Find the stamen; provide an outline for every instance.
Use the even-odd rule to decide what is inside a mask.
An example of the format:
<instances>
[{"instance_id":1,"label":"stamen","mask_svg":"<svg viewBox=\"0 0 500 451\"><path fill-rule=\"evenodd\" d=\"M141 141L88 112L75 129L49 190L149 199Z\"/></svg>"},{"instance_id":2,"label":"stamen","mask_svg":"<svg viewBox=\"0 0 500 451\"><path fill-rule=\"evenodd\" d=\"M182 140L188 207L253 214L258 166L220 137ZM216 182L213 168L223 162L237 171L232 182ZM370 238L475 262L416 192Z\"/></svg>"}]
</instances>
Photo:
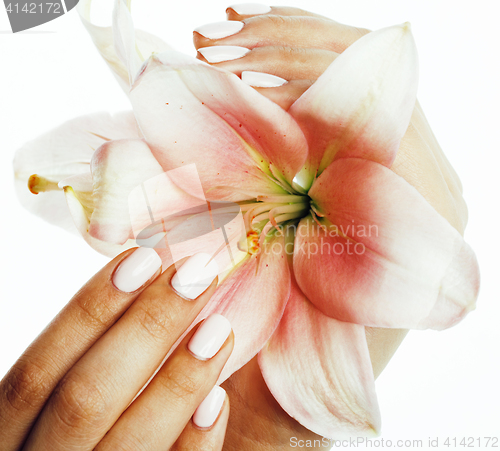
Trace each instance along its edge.
<instances>
[{"instance_id":1,"label":"stamen","mask_svg":"<svg viewBox=\"0 0 500 451\"><path fill-rule=\"evenodd\" d=\"M269 213L270 220L273 224L276 229L279 229L277 224L282 221L280 221L276 218L285 214L291 214L294 218L299 217L309 210L309 203L298 203L300 204L295 204L282 206L272 209Z\"/></svg>"},{"instance_id":2,"label":"stamen","mask_svg":"<svg viewBox=\"0 0 500 451\"><path fill-rule=\"evenodd\" d=\"M250 209L245 213L244 217L244 221L246 230L251 230L251 225L254 220L258 217L261 212L266 212L280 204L272 203L265 203L259 202L254 204L254 208ZM265 217L260 219L268 219L266 214Z\"/></svg>"},{"instance_id":3,"label":"stamen","mask_svg":"<svg viewBox=\"0 0 500 451\"><path fill-rule=\"evenodd\" d=\"M277 224L279 224L286 221L303 217L305 211L299 211L301 212L284 214L275 217L275 220Z\"/></svg>"},{"instance_id":4,"label":"stamen","mask_svg":"<svg viewBox=\"0 0 500 451\"><path fill-rule=\"evenodd\" d=\"M274 227L272 223L270 222L268 222L263 229L260 236L259 241L259 247L262 247L264 241L269 231Z\"/></svg>"},{"instance_id":5,"label":"stamen","mask_svg":"<svg viewBox=\"0 0 500 451\"><path fill-rule=\"evenodd\" d=\"M326 226L320 223L317 216L315 212L311 210L311 214L313 218L320 228L321 228L326 234L327 230Z\"/></svg>"},{"instance_id":6,"label":"stamen","mask_svg":"<svg viewBox=\"0 0 500 451\"><path fill-rule=\"evenodd\" d=\"M269 215L269 211L267 211L254 217L252 221L259 222L263 220L268 220L270 219Z\"/></svg>"},{"instance_id":7,"label":"stamen","mask_svg":"<svg viewBox=\"0 0 500 451\"><path fill-rule=\"evenodd\" d=\"M295 195L277 195L269 196L265 195L261 195L257 197L258 202L259 201L268 202L291 203L302 202L309 201L309 198L305 196Z\"/></svg>"},{"instance_id":8,"label":"stamen","mask_svg":"<svg viewBox=\"0 0 500 451\"><path fill-rule=\"evenodd\" d=\"M311 203L311 205L310 206L314 213L319 217L323 217L326 215L324 214L319 212L317 208Z\"/></svg>"},{"instance_id":9,"label":"stamen","mask_svg":"<svg viewBox=\"0 0 500 451\"><path fill-rule=\"evenodd\" d=\"M34 174L29 177L28 183L28 187L32 194L38 194L41 192L51 191L60 189L57 182L53 182L44 177Z\"/></svg>"}]
</instances>

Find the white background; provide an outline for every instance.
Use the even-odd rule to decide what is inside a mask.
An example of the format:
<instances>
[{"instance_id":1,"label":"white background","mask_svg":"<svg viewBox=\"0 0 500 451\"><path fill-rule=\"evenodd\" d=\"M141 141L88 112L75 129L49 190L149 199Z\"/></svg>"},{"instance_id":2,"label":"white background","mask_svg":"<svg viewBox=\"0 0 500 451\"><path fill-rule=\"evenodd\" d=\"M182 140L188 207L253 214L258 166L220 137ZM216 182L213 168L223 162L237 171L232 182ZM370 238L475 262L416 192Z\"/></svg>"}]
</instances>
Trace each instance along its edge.
<instances>
[{"instance_id":1,"label":"white background","mask_svg":"<svg viewBox=\"0 0 500 451\"><path fill-rule=\"evenodd\" d=\"M498 9L495 0L473 2L429 0L352 0L348 1L289 0L273 4L297 6L328 16L338 21L373 29L407 21L411 22L420 56L421 68L419 98L438 139L462 180L470 217L466 238L477 253L482 273L482 286L477 309L461 324L445 332L412 331L376 383L383 420L382 438L392 440L440 438L440 449L447 449L442 443L446 437L472 437L499 436L500 370L499 358L500 316L498 281L500 277L498 230L500 224L498 179L499 156L498 129L500 122ZM108 260L88 247L82 239L47 224L21 208L13 190L12 160L14 153L24 142L73 117L97 111L117 111L128 109L128 101L94 48L74 10L59 19L24 33L11 34L6 14L0 5L0 152L1 226L2 240L0 278L0 376L5 373L15 360L79 287ZM225 19L226 2L219 0L165 1L133 4L134 18L137 26L161 36L177 49L194 55L191 39L193 27Z\"/></svg>"}]
</instances>

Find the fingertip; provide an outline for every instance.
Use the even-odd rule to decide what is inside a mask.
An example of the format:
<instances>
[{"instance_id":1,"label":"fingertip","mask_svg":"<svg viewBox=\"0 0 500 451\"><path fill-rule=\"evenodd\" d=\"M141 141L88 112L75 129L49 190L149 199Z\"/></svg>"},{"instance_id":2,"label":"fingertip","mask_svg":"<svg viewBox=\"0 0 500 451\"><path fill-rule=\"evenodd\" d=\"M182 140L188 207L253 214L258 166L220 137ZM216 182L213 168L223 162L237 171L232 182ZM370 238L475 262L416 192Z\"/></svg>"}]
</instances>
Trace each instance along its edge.
<instances>
[{"instance_id":1,"label":"fingertip","mask_svg":"<svg viewBox=\"0 0 500 451\"><path fill-rule=\"evenodd\" d=\"M229 404L229 399L225 390L221 386L216 385L199 405L192 417L192 421L195 428L202 431L209 431L215 429L214 433L218 433L221 425L220 422L228 421L224 417L225 406Z\"/></svg>"},{"instance_id":2,"label":"fingertip","mask_svg":"<svg viewBox=\"0 0 500 451\"><path fill-rule=\"evenodd\" d=\"M268 14L272 12L272 7L264 4L256 3L242 3L232 5L226 8L226 15L228 20L240 20L258 15Z\"/></svg>"}]
</instances>

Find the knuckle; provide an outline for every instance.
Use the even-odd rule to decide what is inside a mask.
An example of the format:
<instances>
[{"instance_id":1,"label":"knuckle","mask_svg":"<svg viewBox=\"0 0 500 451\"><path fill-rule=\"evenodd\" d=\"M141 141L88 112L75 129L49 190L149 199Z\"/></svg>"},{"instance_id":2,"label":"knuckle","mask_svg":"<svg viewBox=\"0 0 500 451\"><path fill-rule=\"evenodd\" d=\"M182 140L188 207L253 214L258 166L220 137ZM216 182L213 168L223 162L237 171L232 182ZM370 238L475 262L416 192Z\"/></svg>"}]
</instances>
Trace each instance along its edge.
<instances>
[{"instance_id":1,"label":"knuckle","mask_svg":"<svg viewBox=\"0 0 500 451\"><path fill-rule=\"evenodd\" d=\"M206 380L206 376L197 371L179 371L177 368L173 367L167 369L162 379L163 383L170 395L179 400L183 401L193 397L205 386Z\"/></svg>"},{"instance_id":2,"label":"knuckle","mask_svg":"<svg viewBox=\"0 0 500 451\"><path fill-rule=\"evenodd\" d=\"M178 316L178 309L171 303L165 300L165 293L158 294L155 290L148 290L146 295L137 306L137 310L135 315L139 325L143 329L152 337L156 340L162 341L171 335L176 322L175 320Z\"/></svg>"},{"instance_id":3,"label":"knuckle","mask_svg":"<svg viewBox=\"0 0 500 451\"><path fill-rule=\"evenodd\" d=\"M99 328L108 326L110 312L106 302L102 302L99 295L90 296L83 293L75 298L75 304L77 308L78 320L83 324L87 326L89 325L99 327Z\"/></svg>"},{"instance_id":4,"label":"knuckle","mask_svg":"<svg viewBox=\"0 0 500 451\"><path fill-rule=\"evenodd\" d=\"M303 63L310 62L308 61L310 54L310 52L308 48L280 46L278 49L280 53L285 60L285 61L289 61L291 59L294 63L297 60L305 60L303 61L298 61Z\"/></svg>"},{"instance_id":5,"label":"knuckle","mask_svg":"<svg viewBox=\"0 0 500 451\"><path fill-rule=\"evenodd\" d=\"M262 15L264 16L260 16L263 23L270 26L275 27L287 26L291 21L291 18L287 16L275 15Z\"/></svg>"},{"instance_id":6,"label":"knuckle","mask_svg":"<svg viewBox=\"0 0 500 451\"><path fill-rule=\"evenodd\" d=\"M52 386L52 379L46 370L31 361L30 363L14 366L9 372L2 383L2 396L14 410L21 410L27 407L34 408L40 407L44 402L50 393Z\"/></svg>"},{"instance_id":7,"label":"knuckle","mask_svg":"<svg viewBox=\"0 0 500 451\"><path fill-rule=\"evenodd\" d=\"M71 430L76 430L85 426L102 424L108 408L108 404L101 390L91 383L86 383L79 377L71 373L60 382L53 395L54 410L61 423L66 426Z\"/></svg>"}]
</instances>

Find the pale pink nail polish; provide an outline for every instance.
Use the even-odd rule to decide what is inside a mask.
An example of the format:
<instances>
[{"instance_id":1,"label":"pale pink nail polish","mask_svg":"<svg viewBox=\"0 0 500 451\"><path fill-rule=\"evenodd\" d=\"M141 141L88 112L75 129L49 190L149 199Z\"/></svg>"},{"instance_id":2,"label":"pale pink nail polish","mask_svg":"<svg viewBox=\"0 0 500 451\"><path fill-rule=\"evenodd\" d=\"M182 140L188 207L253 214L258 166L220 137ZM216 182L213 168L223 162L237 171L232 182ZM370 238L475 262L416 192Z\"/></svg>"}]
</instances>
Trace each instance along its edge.
<instances>
[{"instance_id":1,"label":"pale pink nail polish","mask_svg":"<svg viewBox=\"0 0 500 451\"><path fill-rule=\"evenodd\" d=\"M207 360L213 357L220 349L228 337L231 331L231 326L229 321L223 316L219 314L212 314L201 324L196 332L191 338L188 344L188 349L194 356L200 360Z\"/></svg>"},{"instance_id":2,"label":"pale pink nail polish","mask_svg":"<svg viewBox=\"0 0 500 451\"><path fill-rule=\"evenodd\" d=\"M113 274L112 282L117 289L124 292L132 292L136 290L146 283L156 272L161 267L162 262L156 251L151 248L141 247L138 248L124 260L120 264Z\"/></svg>"},{"instance_id":3,"label":"pale pink nail polish","mask_svg":"<svg viewBox=\"0 0 500 451\"><path fill-rule=\"evenodd\" d=\"M284 85L288 81L280 77L270 74L260 72L250 71L243 71L241 74L242 81L251 86L256 87L264 88L273 87L278 87Z\"/></svg>"},{"instance_id":4,"label":"pale pink nail polish","mask_svg":"<svg viewBox=\"0 0 500 451\"><path fill-rule=\"evenodd\" d=\"M198 51L209 63L216 63L233 60L241 58L251 51L250 49L238 46L231 46L215 46L199 48Z\"/></svg>"},{"instance_id":5,"label":"pale pink nail polish","mask_svg":"<svg viewBox=\"0 0 500 451\"><path fill-rule=\"evenodd\" d=\"M187 299L194 300L208 288L218 274L219 269L217 263L210 254L202 253L197 253L190 257L177 271L171 280L171 284L175 291Z\"/></svg>"},{"instance_id":6,"label":"pale pink nail polish","mask_svg":"<svg viewBox=\"0 0 500 451\"><path fill-rule=\"evenodd\" d=\"M220 39L231 36L239 32L244 27L244 23L240 21L226 21L224 22L219 22L207 24L199 27L194 30L196 32L209 39Z\"/></svg>"},{"instance_id":7,"label":"pale pink nail polish","mask_svg":"<svg viewBox=\"0 0 500 451\"><path fill-rule=\"evenodd\" d=\"M202 402L196 410L193 416L193 423L200 428L208 428L212 426L216 420L223 406L226 394L225 390L218 386L215 386L208 395Z\"/></svg>"}]
</instances>

